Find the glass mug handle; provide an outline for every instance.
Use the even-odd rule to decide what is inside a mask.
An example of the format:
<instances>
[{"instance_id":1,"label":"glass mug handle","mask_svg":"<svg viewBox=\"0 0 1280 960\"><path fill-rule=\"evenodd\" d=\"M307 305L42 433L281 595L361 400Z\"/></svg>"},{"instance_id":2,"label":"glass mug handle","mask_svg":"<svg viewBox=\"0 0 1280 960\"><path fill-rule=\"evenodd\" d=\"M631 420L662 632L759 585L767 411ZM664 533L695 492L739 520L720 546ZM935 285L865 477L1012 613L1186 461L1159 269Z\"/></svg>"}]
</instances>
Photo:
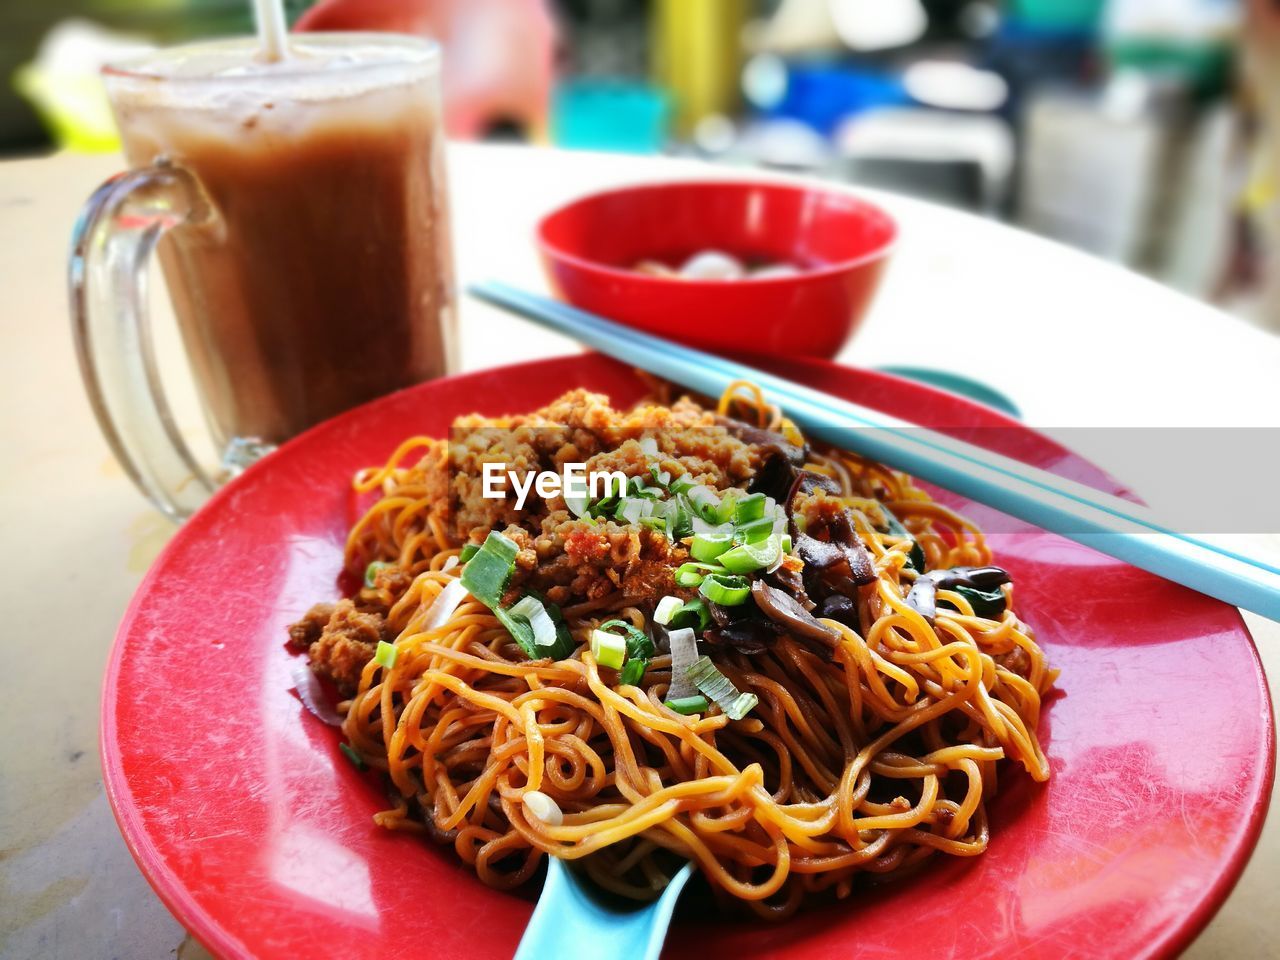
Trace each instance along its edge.
<instances>
[{"instance_id":1,"label":"glass mug handle","mask_svg":"<svg viewBox=\"0 0 1280 960\"><path fill-rule=\"evenodd\" d=\"M74 228L69 267L72 324L81 373L94 413L111 449L132 480L159 510L177 521L188 517L217 487L217 481L202 468L179 431L164 392L156 360L147 300L148 259L161 235L172 227L208 217L208 208L191 173L162 159L153 166L119 174L102 184L85 205Z\"/></svg>"}]
</instances>

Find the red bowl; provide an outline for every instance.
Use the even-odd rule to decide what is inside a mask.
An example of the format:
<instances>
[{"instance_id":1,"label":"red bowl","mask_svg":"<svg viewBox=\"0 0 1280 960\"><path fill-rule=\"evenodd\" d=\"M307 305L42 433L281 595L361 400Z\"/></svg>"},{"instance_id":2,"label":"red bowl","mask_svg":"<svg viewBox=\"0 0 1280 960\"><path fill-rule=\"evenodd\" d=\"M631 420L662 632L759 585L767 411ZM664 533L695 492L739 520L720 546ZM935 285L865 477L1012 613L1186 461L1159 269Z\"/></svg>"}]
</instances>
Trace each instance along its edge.
<instances>
[{"instance_id":1,"label":"red bowl","mask_svg":"<svg viewBox=\"0 0 1280 960\"><path fill-rule=\"evenodd\" d=\"M559 295L576 306L652 333L703 348L775 355L833 357L856 330L874 293L897 234L896 222L881 208L845 192L778 183L697 181L641 185L585 196L547 215L538 225L537 239L548 275ZM631 269L641 260L652 259L675 265L700 250L721 250L748 261L792 263L802 270L793 277L729 280L689 280L648 275Z\"/></svg>"}]
</instances>

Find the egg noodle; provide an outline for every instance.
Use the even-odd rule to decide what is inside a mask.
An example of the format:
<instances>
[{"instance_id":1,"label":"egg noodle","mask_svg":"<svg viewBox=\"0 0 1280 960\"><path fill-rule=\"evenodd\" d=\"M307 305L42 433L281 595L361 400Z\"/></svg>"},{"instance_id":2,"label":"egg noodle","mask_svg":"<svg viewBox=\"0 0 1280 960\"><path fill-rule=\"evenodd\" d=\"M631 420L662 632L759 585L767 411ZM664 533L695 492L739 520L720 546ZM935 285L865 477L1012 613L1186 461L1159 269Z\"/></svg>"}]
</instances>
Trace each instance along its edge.
<instances>
[{"instance_id":1,"label":"egg noodle","mask_svg":"<svg viewBox=\"0 0 1280 960\"><path fill-rule=\"evenodd\" d=\"M938 587L936 616L927 617L906 600L917 573L906 562L914 538L930 570L985 564L992 558L978 527L933 500L906 476L844 451L811 452L805 469L835 480L873 562L874 580L859 589L855 626L823 619L839 635L829 659L785 632L762 653L715 649L715 663L739 690L759 696L758 706L738 721L716 709L685 716L663 705L671 679L670 654L657 653L638 684L628 685L594 659L586 639L602 621L617 617L645 630L653 610L620 593L560 606L579 649L568 659L530 661L489 608L468 595L438 626L430 622L433 603L462 570L445 510L423 477L422 458L449 456L441 442L417 437L404 443L383 467L359 474L355 489L378 497L351 533L346 549L347 569L362 572L371 561L391 561L413 578L406 591L383 597L396 652L392 665L365 663L341 727L351 751L389 777L393 806L374 818L383 828L426 833L447 844L491 887L514 888L534 877L544 853L580 863L600 885L629 898L652 899L681 858L693 859L715 893L765 916L787 916L818 891L847 897L859 875L904 876L936 853L966 857L981 854L990 842L986 804L996 792L1001 761L1011 760L1039 782L1050 776L1036 733L1043 700L1057 675L1012 607L1012 583L1002 613L978 616L964 593ZM718 410L803 442L794 426L752 386L739 384L724 395ZM870 520L877 502L893 512L912 537L880 532ZM522 798L534 791L554 802L538 807Z\"/></svg>"}]
</instances>

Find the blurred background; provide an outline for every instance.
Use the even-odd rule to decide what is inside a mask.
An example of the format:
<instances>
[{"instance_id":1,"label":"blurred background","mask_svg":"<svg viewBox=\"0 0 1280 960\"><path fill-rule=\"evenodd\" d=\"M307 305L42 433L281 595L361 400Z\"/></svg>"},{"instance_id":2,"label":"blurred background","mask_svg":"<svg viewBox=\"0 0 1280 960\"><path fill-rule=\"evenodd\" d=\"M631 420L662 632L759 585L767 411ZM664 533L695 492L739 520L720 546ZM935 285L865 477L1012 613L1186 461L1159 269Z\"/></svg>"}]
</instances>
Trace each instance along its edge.
<instances>
[{"instance_id":1,"label":"blurred background","mask_svg":"<svg viewBox=\"0 0 1280 960\"><path fill-rule=\"evenodd\" d=\"M294 29L372 29L431 34L446 46L446 120L452 136L596 150L693 155L734 168L763 166L895 190L1010 222L1133 268L1280 334L1280 4L1273 0L325 0L289 0ZM101 62L137 48L252 30L248 0L0 0L0 158L63 149L112 151L117 141L95 74Z\"/></svg>"}]
</instances>

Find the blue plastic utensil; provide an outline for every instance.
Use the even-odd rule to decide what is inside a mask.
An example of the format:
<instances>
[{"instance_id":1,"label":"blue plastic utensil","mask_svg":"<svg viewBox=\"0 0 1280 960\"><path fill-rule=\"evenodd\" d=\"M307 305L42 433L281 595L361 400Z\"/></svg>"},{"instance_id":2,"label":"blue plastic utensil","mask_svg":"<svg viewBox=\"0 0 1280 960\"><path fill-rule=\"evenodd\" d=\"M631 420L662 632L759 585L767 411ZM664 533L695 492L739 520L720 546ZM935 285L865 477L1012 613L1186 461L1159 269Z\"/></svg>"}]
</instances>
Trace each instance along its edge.
<instances>
[{"instance_id":1,"label":"blue plastic utensil","mask_svg":"<svg viewBox=\"0 0 1280 960\"><path fill-rule=\"evenodd\" d=\"M1023 413L1011 399L993 387L976 379L946 370L909 366L886 365L874 368L880 371L915 380L937 388L969 398L1017 419L1021 419Z\"/></svg>"},{"instance_id":2,"label":"blue plastic utensil","mask_svg":"<svg viewBox=\"0 0 1280 960\"><path fill-rule=\"evenodd\" d=\"M1160 523L1150 510L992 452L823 393L747 365L643 333L567 305L494 281L471 287L472 294L575 339L606 354L704 394L718 396L735 380L752 380L773 397L810 436L869 457L1220 600L1280 621L1280 568L1175 531Z\"/></svg>"},{"instance_id":3,"label":"blue plastic utensil","mask_svg":"<svg viewBox=\"0 0 1280 960\"><path fill-rule=\"evenodd\" d=\"M575 871L559 858L548 857L548 873L541 895L515 955L515 960L658 960L676 902L693 872L693 865L689 862L675 875L657 900L631 909L615 906L605 901L588 878Z\"/></svg>"}]
</instances>

